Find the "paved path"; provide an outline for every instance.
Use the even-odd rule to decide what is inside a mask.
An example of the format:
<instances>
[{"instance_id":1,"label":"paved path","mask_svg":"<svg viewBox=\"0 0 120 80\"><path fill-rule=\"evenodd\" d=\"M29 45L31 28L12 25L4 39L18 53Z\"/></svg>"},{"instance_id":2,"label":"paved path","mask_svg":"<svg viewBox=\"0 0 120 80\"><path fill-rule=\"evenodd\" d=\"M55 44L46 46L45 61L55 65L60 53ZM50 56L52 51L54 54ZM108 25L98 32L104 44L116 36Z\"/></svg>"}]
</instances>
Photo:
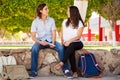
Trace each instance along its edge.
<instances>
[{"instance_id":1,"label":"paved path","mask_svg":"<svg viewBox=\"0 0 120 80\"><path fill-rule=\"evenodd\" d=\"M74 79L69 79L62 76L56 76L42 77L37 77L33 79L24 79L27 80L120 80L120 75L111 75L113 76L110 75L108 76L103 76L105 77L94 79L96 78L81 78L81 77ZM0 76L0 79L1 80L4 80L2 79L1 78Z\"/></svg>"},{"instance_id":2,"label":"paved path","mask_svg":"<svg viewBox=\"0 0 120 80\"><path fill-rule=\"evenodd\" d=\"M96 78L81 78L81 77L74 79L68 79L62 76L56 76L42 77L37 77L33 79L28 79L31 80L120 80L120 75L116 75L118 76L114 75L112 76L103 76L105 77L94 79Z\"/></svg>"}]
</instances>

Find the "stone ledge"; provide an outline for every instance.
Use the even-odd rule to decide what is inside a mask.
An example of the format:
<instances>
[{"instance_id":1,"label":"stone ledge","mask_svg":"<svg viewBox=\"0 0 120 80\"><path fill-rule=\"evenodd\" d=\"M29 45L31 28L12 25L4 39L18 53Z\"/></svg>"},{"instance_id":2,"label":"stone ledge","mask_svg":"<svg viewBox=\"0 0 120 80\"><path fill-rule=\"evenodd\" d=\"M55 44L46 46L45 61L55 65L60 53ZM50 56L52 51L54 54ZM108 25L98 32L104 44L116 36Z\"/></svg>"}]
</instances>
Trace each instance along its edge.
<instances>
[{"instance_id":1,"label":"stone ledge","mask_svg":"<svg viewBox=\"0 0 120 80\"><path fill-rule=\"evenodd\" d=\"M94 54L96 58L98 63L104 68L104 74L108 74L108 72L112 72L114 74L119 74L120 76L120 49L112 49L109 51L102 49L86 49L90 52ZM38 74L41 76L47 76L53 73L54 74L59 75L63 75L62 71L61 70L59 71L55 71L53 70L53 66L57 64L59 61L58 57L58 53L54 50L49 49L46 49L42 50L38 53L40 53L38 63L39 64L38 67ZM30 49L0 49L0 56L5 55L11 54L11 55L15 56L16 60L17 60L17 64L21 64L25 65L26 69L28 69L29 71L31 64L31 53ZM84 53L85 53L84 50L77 50L76 53L76 60L78 60L79 54ZM77 64L77 61L76 62Z\"/></svg>"}]
</instances>

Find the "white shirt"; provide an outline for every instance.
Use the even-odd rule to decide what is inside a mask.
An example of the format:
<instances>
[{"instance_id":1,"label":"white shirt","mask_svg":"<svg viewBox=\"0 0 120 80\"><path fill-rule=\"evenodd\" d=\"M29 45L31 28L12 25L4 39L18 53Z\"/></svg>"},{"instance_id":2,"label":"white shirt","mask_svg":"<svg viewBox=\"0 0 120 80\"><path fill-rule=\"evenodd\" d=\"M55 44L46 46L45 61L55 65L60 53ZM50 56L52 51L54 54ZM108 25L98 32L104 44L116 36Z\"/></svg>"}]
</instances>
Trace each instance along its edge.
<instances>
[{"instance_id":1,"label":"white shirt","mask_svg":"<svg viewBox=\"0 0 120 80\"><path fill-rule=\"evenodd\" d=\"M62 24L63 34L63 38L64 42L68 41L68 40L72 39L72 38L77 36L78 30L79 28L83 27L83 25L81 21L79 21L78 28L76 29L73 28L72 24L69 24L69 26L66 26L67 19L65 19ZM80 41L80 39L76 41L74 42Z\"/></svg>"},{"instance_id":2,"label":"white shirt","mask_svg":"<svg viewBox=\"0 0 120 80\"><path fill-rule=\"evenodd\" d=\"M46 20L46 22L44 22L39 18L38 17L33 20L31 27L31 32L36 32L37 36L38 39L41 40L46 40L50 42L52 41L52 30L56 30L55 22L54 19L48 16Z\"/></svg>"}]
</instances>

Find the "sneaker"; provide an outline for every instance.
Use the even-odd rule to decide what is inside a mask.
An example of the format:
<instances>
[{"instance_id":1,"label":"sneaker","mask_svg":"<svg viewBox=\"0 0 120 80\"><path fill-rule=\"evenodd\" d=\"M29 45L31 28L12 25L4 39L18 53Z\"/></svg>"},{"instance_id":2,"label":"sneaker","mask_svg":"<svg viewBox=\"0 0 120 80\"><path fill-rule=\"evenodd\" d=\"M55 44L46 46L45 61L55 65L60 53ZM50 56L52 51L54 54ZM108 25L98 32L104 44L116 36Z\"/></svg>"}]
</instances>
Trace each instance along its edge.
<instances>
[{"instance_id":1,"label":"sneaker","mask_svg":"<svg viewBox=\"0 0 120 80\"><path fill-rule=\"evenodd\" d=\"M31 76L27 79L34 79L36 77Z\"/></svg>"},{"instance_id":2,"label":"sneaker","mask_svg":"<svg viewBox=\"0 0 120 80\"><path fill-rule=\"evenodd\" d=\"M29 78L32 79L36 77L37 77L37 73L35 72L33 72L31 73Z\"/></svg>"},{"instance_id":3,"label":"sneaker","mask_svg":"<svg viewBox=\"0 0 120 80\"><path fill-rule=\"evenodd\" d=\"M73 78L73 77L69 70L65 70L64 76L70 79Z\"/></svg>"},{"instance_id":4,"label":"sneaker","mask_svg":"<svg viewBox=\"0 0 120 80\"><path fill-rule=\"evenodd\" d=\"M31 76L27 79L33 79L38 76L33 76L29 75Z\"/></svg>"}]
</instances>

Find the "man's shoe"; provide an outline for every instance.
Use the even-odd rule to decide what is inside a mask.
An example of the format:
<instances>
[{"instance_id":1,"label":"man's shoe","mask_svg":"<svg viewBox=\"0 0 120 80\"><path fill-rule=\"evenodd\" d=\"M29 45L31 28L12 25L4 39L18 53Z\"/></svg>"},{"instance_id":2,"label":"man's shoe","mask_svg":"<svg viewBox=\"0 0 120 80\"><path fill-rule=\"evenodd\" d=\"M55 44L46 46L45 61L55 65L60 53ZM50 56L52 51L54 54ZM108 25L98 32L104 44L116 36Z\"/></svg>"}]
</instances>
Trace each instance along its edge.
<instances>
[{"instance_id":1,"label":"man's shoe","mask_svg":"<svg viewBox=\"0 0 120 80\"><path fill-rule=\"evenodd\" d=\"M29 78L32 79L36 77L37 77L37 73L35 72L33 72L31 73Z\"/></svg>"},{"instance_id":2,"label":"man's shoe","mask_svg":"<svg viewBox=\"0 0 120 80\"><path fill-rule=\"evenodd\" d=\"M32 75L27 79L34 79L34 78L38 76L36 75L37 76L32 76Z\"/></svg>"},{"instance_id":3,"label":"man's shoe","mask_svg":"<svg viewBox=\"0 0 120 80\"><path fill-rule=\"evenodd\" d=\"M34 79L35 77L30 76L28 79Z\"/></svg>"},{"instance_id":4,"label":"man's shoe","mask_svg":"<svg viewBox=\"0 0 120 80\"><path fill-rule=\"evenodd\" d=\"M73 77L69 70L65 70L64 76L70 79L73 78Z\"/></svg>"}]
</instances>

